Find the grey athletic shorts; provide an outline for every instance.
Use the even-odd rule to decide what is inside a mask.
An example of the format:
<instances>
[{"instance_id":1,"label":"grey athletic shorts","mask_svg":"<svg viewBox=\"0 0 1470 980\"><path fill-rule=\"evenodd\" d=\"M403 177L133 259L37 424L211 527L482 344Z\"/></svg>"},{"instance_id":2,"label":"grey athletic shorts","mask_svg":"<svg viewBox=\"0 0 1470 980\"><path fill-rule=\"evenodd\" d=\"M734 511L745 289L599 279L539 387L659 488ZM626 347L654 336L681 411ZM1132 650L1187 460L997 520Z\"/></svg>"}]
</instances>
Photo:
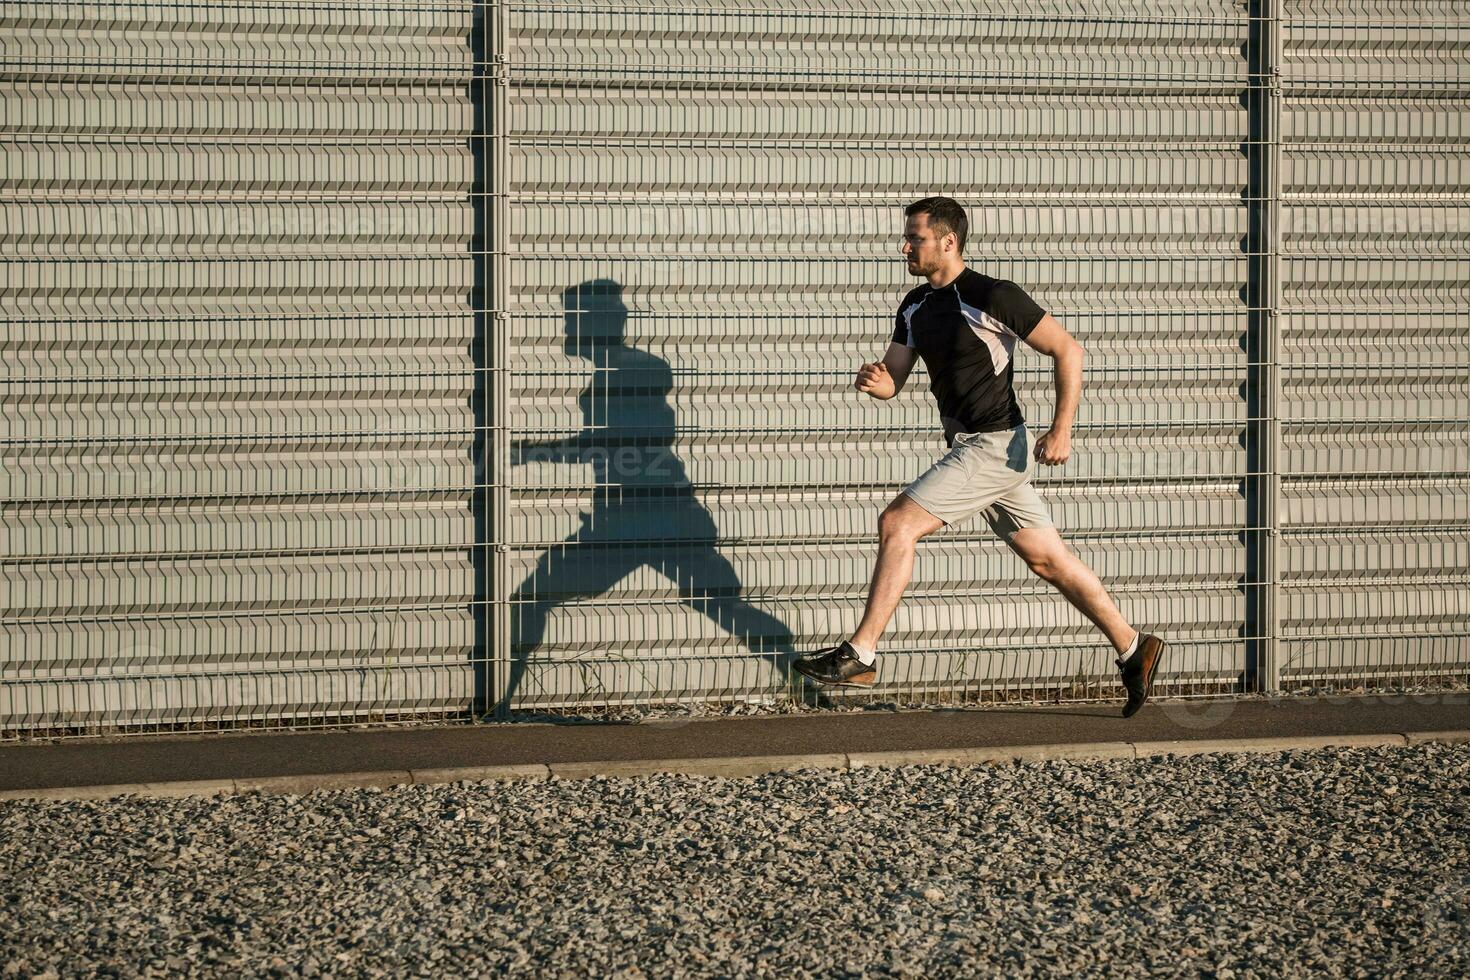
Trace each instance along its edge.
<instances>
[{"instance_id":1,"label":"grey athletic shorts","mask_svg":"<svg viewBox=\"0 0 1470 980\"><path fill-rule=\"evenodd\" d=\"M1030 482L1030 467L1035 440L1024 424L1009 429L991 432L957 433L949 451L903 490L924 509L947 524L961 522L980 510L996 534L1007 540L1019 529L1054 526L1047 508Z\"/></svg>"}]
</instances>

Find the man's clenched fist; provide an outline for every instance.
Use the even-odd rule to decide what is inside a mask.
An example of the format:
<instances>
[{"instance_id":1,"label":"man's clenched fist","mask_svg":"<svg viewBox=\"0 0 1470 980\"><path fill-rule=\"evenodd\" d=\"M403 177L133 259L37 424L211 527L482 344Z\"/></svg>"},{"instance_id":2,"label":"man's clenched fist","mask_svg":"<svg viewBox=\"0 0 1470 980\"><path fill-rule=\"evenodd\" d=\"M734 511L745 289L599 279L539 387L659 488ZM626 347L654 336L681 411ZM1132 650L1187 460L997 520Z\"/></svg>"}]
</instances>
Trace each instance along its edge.
<instances>
[{"instance_id":1,"label":"man's clenched fist","mask_svg":"<svg viewBox=\"0 0 1470 980\"><path fill-rule=\"evenodd\" d=\"M864 363L858 371L855 386L858 390L876 398L885 399L893 397L896 391L894 382L885 364L881 362Z\"/></svg>"}]
</instances>

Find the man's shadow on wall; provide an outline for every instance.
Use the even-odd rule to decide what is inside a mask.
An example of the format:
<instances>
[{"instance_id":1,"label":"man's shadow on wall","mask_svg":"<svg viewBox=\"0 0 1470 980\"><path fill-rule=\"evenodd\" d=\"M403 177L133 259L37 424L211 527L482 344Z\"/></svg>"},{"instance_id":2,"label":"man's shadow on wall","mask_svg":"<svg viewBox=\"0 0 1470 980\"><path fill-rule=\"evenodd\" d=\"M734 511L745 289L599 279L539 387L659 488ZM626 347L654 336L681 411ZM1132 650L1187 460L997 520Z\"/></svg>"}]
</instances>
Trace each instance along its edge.
<instances>
[{"instance_id":1,"label":"man's shadow on wall","mask_svg":"<svg viewBox=\"0 0 1470 980\"><path fill-rule=\"evenodd\" d=\"M781 621L741 598L742 586L731 562L717 550L718 526L695 495L682 463L674 453L675 415L668 399L674 379L667 361L625 344L627 314L619 282L595 278L564 290L564 351L592 362L592 380L578 397L584 426L576 435L547 441L513 441L512 465L538 462L592 465L596 484L578 530L542 554L536 566L511 597L511 644L509 672L500 702L490 707L499 717L506 717L556 608L607 593L621 578L647 565L675 583L679 602L705 615L771 665L775 677L788 678L794 637ZM636 600L624 616L599 614L610 643L636 642L646 666L669 662L654 651L677 638L649 635L648 629L664 619L645 615ZM733 659L701 680L697 671L675 670L653 676L690 679L691 686L720 689L753 685L731 681L745 672L745 663ZM589 661L606 663L609 654L593 649ZM661 691L631 692L651 697Z\"/></svg>"}]
</instances>

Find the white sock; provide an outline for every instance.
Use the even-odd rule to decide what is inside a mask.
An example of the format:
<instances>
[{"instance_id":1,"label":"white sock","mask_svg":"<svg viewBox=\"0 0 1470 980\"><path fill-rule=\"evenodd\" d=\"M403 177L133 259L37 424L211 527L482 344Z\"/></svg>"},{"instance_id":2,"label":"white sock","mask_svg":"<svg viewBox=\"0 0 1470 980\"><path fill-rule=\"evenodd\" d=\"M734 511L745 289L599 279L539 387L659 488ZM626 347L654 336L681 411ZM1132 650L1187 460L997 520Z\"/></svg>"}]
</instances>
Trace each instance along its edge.
<instances>
[{"instance_id":1,"label":"white sock","mask_svg":"<svg viewBox=\"0 0 1470 980\"><path fill-rule=\"evenodd\" d=\"M848 643L857 654L861 662L866 665L872 665L876 659L876 649L865 647L850 639Z\"/></svg>"},{"instance_id":2,"label":"white sock","mask_svg":"<svg viewBox=\"0 0 1470 980\"><path fill-rule=\"evenodd\" d=\"M1125 652L1121 655L1121 659L1128 660L1137 649L1141 635L1141 631L1136 631L1135 636L1131 644Z\"/></svg>"}]
</instances>

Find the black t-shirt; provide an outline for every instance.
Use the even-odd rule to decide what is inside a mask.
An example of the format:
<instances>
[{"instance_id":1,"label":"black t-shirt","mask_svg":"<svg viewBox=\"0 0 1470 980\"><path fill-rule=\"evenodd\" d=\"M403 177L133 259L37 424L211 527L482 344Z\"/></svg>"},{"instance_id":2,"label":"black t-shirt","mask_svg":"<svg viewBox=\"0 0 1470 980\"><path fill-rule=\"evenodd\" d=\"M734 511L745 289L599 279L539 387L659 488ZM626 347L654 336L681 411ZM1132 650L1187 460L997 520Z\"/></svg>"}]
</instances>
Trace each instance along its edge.
<instances>
[{"instance_id":1,"label":"black t-shirt","mask_svg":"<svg viewBox=\"0 0 1470 980\"><path fill-rule=\"evenodd\" d=\"M937 290L926 282L907 293L899 306L892 340L917 349L931 377L930 388L937 401L947 444L952 446L955 433L999 431L1024 422L1013 388L1013 354L1017 341L1026 337L1046 313L1015 282L990 278L967 267L949 284Z\"/></svg>"}]
</instances>

